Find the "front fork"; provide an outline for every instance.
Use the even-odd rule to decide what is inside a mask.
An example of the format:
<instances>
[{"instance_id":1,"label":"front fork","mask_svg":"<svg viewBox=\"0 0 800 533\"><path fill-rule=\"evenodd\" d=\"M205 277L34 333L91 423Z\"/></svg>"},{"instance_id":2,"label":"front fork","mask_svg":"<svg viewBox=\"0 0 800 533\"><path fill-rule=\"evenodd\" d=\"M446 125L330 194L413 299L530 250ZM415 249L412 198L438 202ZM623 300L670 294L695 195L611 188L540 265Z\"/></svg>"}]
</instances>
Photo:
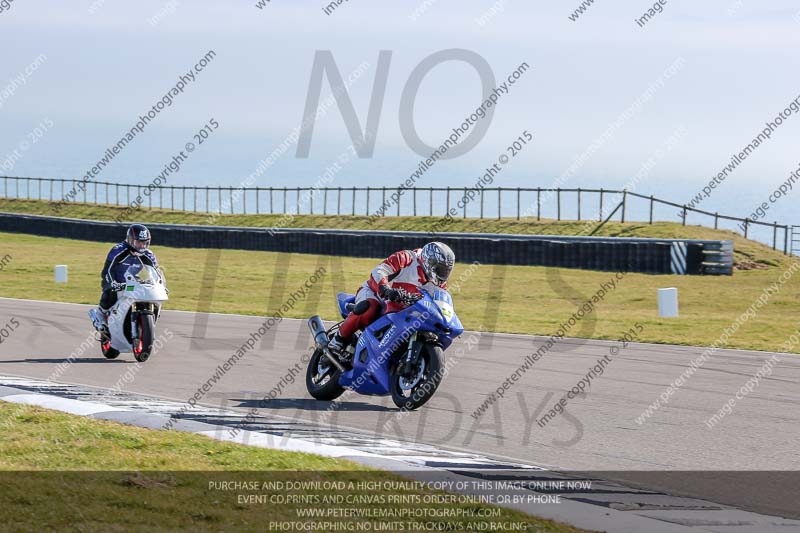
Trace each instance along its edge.
<instances>
[{"instance_id":1,"label":"front fork","mask_svg":"<svg viewBox=\"0 0 800 533\"><path fill-rule=\"evenodd\" d=\"M132 346L136 346L141 335L139 328L138 316L144 314L152 314L156 320L158 315L155 305L151 303L136 303L131 310L131 332Z\"/></svg>"},{"instance_id":2,"label":"front fork","mask_svg":"<svg viewBox=\"0 0 800 533\"><path fill-rule=\"evenodd\" d=\"M410 374L414 369L423 345L418 338L418 332L414 332L409 341L408 349L398 368L398 374L402 376Z\"/></svg>"}]
</instances>

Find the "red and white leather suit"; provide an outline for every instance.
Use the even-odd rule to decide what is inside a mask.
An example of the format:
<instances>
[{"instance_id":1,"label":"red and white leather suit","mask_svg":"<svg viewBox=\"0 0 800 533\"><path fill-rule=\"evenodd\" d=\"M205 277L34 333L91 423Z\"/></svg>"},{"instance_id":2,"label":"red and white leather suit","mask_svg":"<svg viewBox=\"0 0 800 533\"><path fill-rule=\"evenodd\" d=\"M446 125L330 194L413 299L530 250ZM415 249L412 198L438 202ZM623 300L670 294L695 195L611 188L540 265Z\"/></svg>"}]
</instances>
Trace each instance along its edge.
<instances>
[{"instance_id":1,"label":"red and white leather suit","mask_svg":"<svg viewBox=\"0 0 800 533\"><path fill-rule=\"evenodd\" d=\"M340 326L339 335L344 338L350 338L358 329L364 329L381 315L383 301L380 297L380 287L384 285L394 288L401 288L411 293L419 293L421 288L426 285L435 285L427 277L422 267L420 256L421 249L396 251L376 267L372 272L370 277L357 292L355 302L358 303L365 300L369 301L369 309L360 315L350 314ZM391 302L386 302L386 312L395 312L403 308L402 304ZM442 288L447 288L446 282L437 285Z\"/></svg>"}]
</instances>

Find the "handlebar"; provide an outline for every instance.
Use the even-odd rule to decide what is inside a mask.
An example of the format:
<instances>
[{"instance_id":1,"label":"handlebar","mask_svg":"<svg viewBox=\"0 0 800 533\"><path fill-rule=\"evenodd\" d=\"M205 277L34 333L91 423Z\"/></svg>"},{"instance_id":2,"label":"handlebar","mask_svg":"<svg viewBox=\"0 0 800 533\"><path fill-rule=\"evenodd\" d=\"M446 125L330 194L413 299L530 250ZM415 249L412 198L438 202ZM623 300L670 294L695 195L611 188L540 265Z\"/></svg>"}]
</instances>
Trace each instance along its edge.
<instances>
[{"instance_id":1,"label":"handlebar","mask_svg":"<svg viewBox=\"0 0 800 533\"><path fill-rule=\"evenodd\" d=\"M394 302L400 303L407 307L411 306L424 297L418 293L411 293L402 288L397 288L396 290L399 294L398 299Z\"/></svg>"}]
</instances>

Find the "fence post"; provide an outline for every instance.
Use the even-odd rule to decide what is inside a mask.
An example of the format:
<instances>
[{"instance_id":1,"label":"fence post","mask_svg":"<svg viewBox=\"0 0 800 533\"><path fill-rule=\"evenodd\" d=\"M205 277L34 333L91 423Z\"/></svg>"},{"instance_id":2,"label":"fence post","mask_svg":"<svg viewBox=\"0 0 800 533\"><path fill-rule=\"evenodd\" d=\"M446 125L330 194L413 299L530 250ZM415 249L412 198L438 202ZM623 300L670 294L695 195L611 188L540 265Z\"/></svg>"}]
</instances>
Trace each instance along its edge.
<instances>
[{"instance_id":1,"label":"fence post","mask_svg":"<svg viewBox=\"0 0 800 533\"><path fill-rule=\"evenodd\" d=\"M537 186L537 220L538 222L541 218L541 188Z\"/></svg>"},{"instance_id":2,"label":"fence post","mask_svg":"<svg viewBox=\"0 0 800 533\"><path fill-rule=\"evenodd\" d=\"M309 187L309 198L310 210L310 214L314 215L314 194L316 191L313 187Z\"/></svg>"},{"instance_id":3,"label":"fence post","mask_svg":"<svg viewBox=\"0 0 800 533\"><path fill-rule=\"evenodd\" d=\"M171 209L174 210L174 186L170 186L170 193L171 205Z\"/></svg>"},{"instance_id":4,"label":"fence post","mask_svg":"<svg viewBox=\"0 0 800 533\"><path fill-rule=\"evenodd\" d=\"M748 235L748 231L749 219L747 218L745 218L744 235L744 236L746 239Z\"/></svg>"},{"instance_id":5,"label":"fence post","mask_svg":"<svg viewBox=\"0 0 800 533\"><path fill-rule=\"evenodd\" d=\"M561 221L561 206L560 202L561 196L561 187L557 188L557 220Z\"/></svg>"},{"instance_id":6,"label":"fence post","mask_svg":"<svg viewBox=\"0 0 800 533\"><path fill-rule=\"evenodd\" d=\"M497 219L500 220L501 218L501 197L502 187L498 187L498 215Z\"/></svg>"},{"instance_id":7,"label":"fence post","mask_svg":"<svg viewBox=\"0 0 800 533\"><path fill-rule=\"evenodd\" d=\"M600 193L599 218L597 219L602 222L603 216L603 204L604 190L601 186Z\"/></svg>"},{"instance_id":8,"label":"fence post","mask_svg":"<svg viewBox=\"0 0 800 533\"><path fill-rule=\"evenodd\" d=\"M520 206L521 194L521 190L518 186L517 191L517 215L516 219L520 221Z\"/></svg>"},{"instance_id":9,"label":"fence post","mask_svg":"<svg viewBox=\"0 0 800 533\"><path fill-rule=\"evenodd\" d=\"M718 229L718 212L715 212L714 223L714 229Z\"/></svg>"},{"instance_id":10,"label":"fence post","mask_svg":"<svg viewBox=\"0 0 800 533\"><path fill-rule=\"evenodd\" d=\"M247 189L246 187L242 187L243 199L243 214L246 214L246 207L247 201L246 203L247 197Z\"/></svg>"},{"instance_id":11,"label":"fence post","mask_svg":"<svg viewBox=\"0 0 800 533\"><path fill-rule=\"evenodd\" d=\"M446 196L447 194L446 203L446 211L445 216L449 213L450 209L450 186L447 186Z\"/></svg>"},{"instance_id":12,"label":"fence post","mask_svg":"<svg viewBox=\"0 0 800 533\"><path fill-rule=\"evenodd\" d=\"M577 190L577 208L578 206L577 217L578 221L582 220L581 219L581 191L580 186Z\"/></svg>"},{"instance_id":13,"label":"fence post","mask_svg":"<svg viewBox=\"0 0 800 533\"><path fill-rule=\"evenodd\" d=\"M368 185L366 189L367 189L365 216L369 216L369 210L370 190L370 186Z\"/></svg>"},{"instance_id":14,"label":"fence post","mask_svg":"<svg viewBox=\"0 0 800 533\"><path fill-rule=\"evenodd\" d=\"M268 190L269 190L269 213L273 215L273 208L274 210L273 203L273 188L271 185Z\"/></svg>"},{"instance_id":15,"label":"fence post","mask_svg":"<svg viewBox=\"0 0 800 533\"><path fill-rule=\"evenodd\" d=\"M337 215L340 215L341 199L342 187L340 186L338 187L337 202Z\"/></svg>"},{"instance_id":16,"label":"fence post","mask_svg":"<svg viewBox=\"0 0 800 533\"><path fill-rule=\"evenodd\" d=\"M186 187L182 185L181 190L181 210L183 211L187 211L185 199L185 195Z\"/></svg>"},{"instance_id":17,"label":"fence post","mask_svg":"<svg viewBox=\"0 0 800 533\"><path fill-rule=\"evenodd\" d=\"M776 250L777 246L777 221L775 221L773 227L773 250Z\"/></svg>"},{"instance_id":18,"label":"fence post","mask_svg":"<svg viewBox=\"0 0 800 533\"><path fill-rule=\"evenodd\" d=\"M352 214L354 217L355 213L355 206L356 194L356 190L355 186L353 186L352 191Z\"/></svg>"},{"instance_id":19,"label":"fence post","mask_svg":"<svg viewBox=\"0 0 800 533\"><path fill-rule=\"evenodd\" d=\"M152 204L153 196L154 195L150 194L148 196L148 209L151 210L152 210ZM116 195L118 200L118 186L117 188L117 193Z\"/></svg>"},{"instance_id":20,"label":"fence post","mask_svg":"<svg viewBox=\"0 0 800 533\"><path fill-rule=\"evenodd\" d=\"M686 226L687 211L687 208L685 204L684 204L682 208L682 225L685 226Z\"/></svg>"},{"instance_id":21,"label":"fence post","mask_svg":"<svg viewBox=\"0 0 800 533\"><path fill-rule=\"evenodd\" d=\"M386 200L386 187L382 185L382 195L381 200L382 198L381 209L381 217L385 216L386 212L385 204Z\"/></svg>"},{"instance_id":22,"label":"fence post","mask_svg":"<svg viewBox=\"0 0 800 533\"><path fill-rule=\"evenodd\" d=\"M259 199L260 193L260 189L257 185L255 188L255 193L256 199L255 197L256 207L256 214L260 214L260 197Z\"/></svg>"},{"instance_id":23,"label":"fence post","mask_svg":"<svg viewBox=\"0 0 800 533\"><path fill-rule=\"evenodd\" d=\"M296 192L296 214L299 215L300 213L300 194L301 190L300 187L297 187Z\"/></svg>"},{"instance_id":24,"label":"fence post","mask_svg":"<svg viewBox=\"0 0 800 533\"><path fill-rule=\"evenodd\" d=\"M53 199L53 184L54 182L51 178L49 181L50 188L49 186L49 199L52 203Z\"/></svg>"},{"instance_id":25,"label":"fence post","mask_svg":"<svg viewBox=\"0 0 800 533\"><path fill-rule=\"evenodd\" d=\"M233 188L231 185L229 188L229 208L230 214L233 214Z\"/></svg>"},{"instance_id":26,"label":"fence post","mask_svg":"<svg viewBox=\"0 0 800 533\"><path fill-rule=\"evenodd\" d=\"M398 188L397 193L398 193L397 208L397 216L399 217L401 213L401 190L402 189Z\"/></svg>"},{"instance_id":27,"label":"fence post","mask_svg":"<svg viewBox=\"0 0 800 533\"><path fill-rule=\"evenodd\" d=\"M412 191L413 211L413 216L417 217L417 209L416 205L417 193L417 188L418 187L414 186Z\"/></svg>"},{"instance_id":28,"label":"fence post","mask_svg":"<svg viewBox=\"0 0 800 533\"><path fill-rule=\"evenodd\" d=\"M323 193L323 215L327 215L327 205L328 187L325 187Z\"/></svg>"},{"instance_id":29,"label":"fence post","mask_svg":"<svg viewBox=\"0 0 800 533\"><path fill-rule=\"evenodd\" d=\"M463 200L462 200L464 204L463 207L463 218L466 218L466 208L467 202ZM467 191L468 190L467 187L464 187L464 199L466 199Z\"/></svg>"},{"instance_id":30,"label":"fence post","mask_svg":"<svg viewBox=\"0 0 800 533\"><path fill-rule=\"evenodd\" d=\"M785 233L784 242L784 251L785 255L789 255L789 234L790 226L787 224L784 228L784 235Z\"/></svg>"},{"instance_id":31,"label":"fence post","mask_svg":"<svg viewBox=\"0 0 800 533\"><path fill-rule=\"evenodd\" d=\"M653 214L654 202L654 198L652 194L650 197L650 214L649 218L651 226L653 223Z\"/></svg>"},{"instance_id":32,"label":"fence post","mask_svg":"<svg viewBox=\"0 0 800 533\"><path fill-rule=\"evenodd\" d=\"M484 189L480 189L480 218L483 219L484 217Z\"/></svg>"},{"instance_id":33,"label":"fence post","mask_svg":"<svg viewBox=\"0 0 800 533\"><path fill-rule=\"evenodd\" d=\"M84 203L87 203L87 191L88 187L84 182L83 195L83 199ZM30 198L30 180L28 180L28 184L27 191L28 198ZM117 185L117 191L118 189L118 183Z\"/></svg>"},{"instance_id":34,"label":"fence post","mask_svg":"<svg viewBox=\"0 0 800 533\"><path fill-rule=\"evenodd\" d=\"M434 216L432 215L433 211L433 187L429 187L429 216Z\"/></svg>"},{"instance_id":35,"label":"fence post","mask_svg":"<svg viewBox=\"0 0 800 533\"><path fill-rule=\"evenodd\" d=\"M623 192L622 210L621 219L622 223L626 222L625 221L626 209L627 194L627 192L626 188Z\"/></svg>"},{"instance_id":36,"label":"fence post","mask_svg":"<svg viewBox=\"0 0 800 533\"><path fill-rule=\"evenodd\" d=\"M287 209L287 187L283 187L283 209L282 214L288 214Z\"/></svg>"},{"instance_id":37,"label":"fence post","mask_svg":"<svg viewBox=\"0 0 800 533\"><path fill-rule=\"evenodd\" d=\"M42 199L41 194L42 196L42 187L41 185L42 179L40 178L37 179L38 183L38 199L40 200ZM97 185L95 182L95 203L97 203Z\"/></svg>"}]
</instances>

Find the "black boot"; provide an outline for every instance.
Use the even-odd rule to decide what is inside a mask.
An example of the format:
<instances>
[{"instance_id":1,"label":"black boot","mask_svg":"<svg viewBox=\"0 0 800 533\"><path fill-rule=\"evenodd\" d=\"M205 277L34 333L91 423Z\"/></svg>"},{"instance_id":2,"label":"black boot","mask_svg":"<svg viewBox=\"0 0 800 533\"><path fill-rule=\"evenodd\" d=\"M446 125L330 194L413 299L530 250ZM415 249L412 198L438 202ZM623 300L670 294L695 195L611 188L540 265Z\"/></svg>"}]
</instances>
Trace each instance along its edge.
<instances>
[{"instance_id":1,"label":"black boot","mask_svg":"<svg viewBox=\"0 0 800 533\"><path fill-rule=\"evenodd\" d=\"M328 346L329 350L335 355L340 356L344 350L346 345L347 345L348 341L342 337L338 333L329 341Z\"/></svg>"}]
</instances>

